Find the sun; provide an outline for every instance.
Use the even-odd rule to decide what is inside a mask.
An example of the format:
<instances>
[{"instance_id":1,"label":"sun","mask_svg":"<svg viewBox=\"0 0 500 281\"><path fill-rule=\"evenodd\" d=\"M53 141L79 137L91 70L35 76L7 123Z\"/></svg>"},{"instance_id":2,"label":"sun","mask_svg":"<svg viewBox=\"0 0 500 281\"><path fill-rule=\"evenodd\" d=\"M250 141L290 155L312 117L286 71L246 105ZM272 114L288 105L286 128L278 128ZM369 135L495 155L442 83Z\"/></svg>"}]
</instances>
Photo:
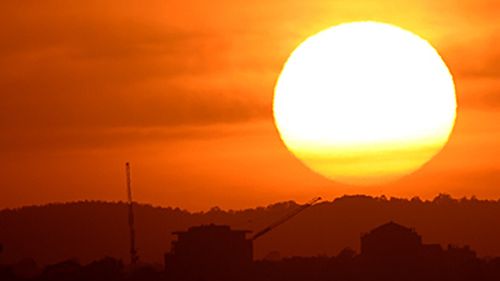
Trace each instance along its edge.
<instances>
[{"instance_id":1,"label":"sun","mask_svg":"<svg viewBox=\"0 0 500 281\"><path fill-rule=\"evenodd\" d=\"M276 84L273 106L275 122L283 142L293 154L314 171L333 180L353 185L366 185L381 184L392 181L417 170L441 150L448 140L454 125L456 114L456 102L454 82L449 70L438 53L427 41L412 33L396 26L377 22L353 22L332 27L308 38L295 49L286 62Z\"/></svg>"}]
</instances>

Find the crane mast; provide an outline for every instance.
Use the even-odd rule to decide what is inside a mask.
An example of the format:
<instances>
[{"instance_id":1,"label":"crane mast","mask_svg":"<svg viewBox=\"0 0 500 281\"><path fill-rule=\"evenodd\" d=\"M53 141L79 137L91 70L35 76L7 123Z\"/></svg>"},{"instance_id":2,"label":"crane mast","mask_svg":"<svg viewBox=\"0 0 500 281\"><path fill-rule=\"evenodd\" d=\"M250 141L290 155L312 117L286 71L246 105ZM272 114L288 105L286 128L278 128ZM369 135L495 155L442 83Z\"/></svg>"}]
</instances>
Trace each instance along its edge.
<instances>
[{"instance_id":1,"label":"crane mast","mask_svg":"<svg viewBox=\"0 0 500 281\"><path fill-rule=\"evenodd\" d=\"M130 255L131 265L135 265L139 259L137 254L135 242L135 231L134 218L133 203L131 186L130 163L128 162L125 164L126 168L126 179L128 199L128 217L130 240Z\"/></svg>"},{"instance_id":2,"label":"crane mast","mask_svg":"<svg viewBox=\"0 0 500 281\"><path fill-rule=\"evenodd\" d=\"M282 224L286 222L306 209L310 207L322 199L321 197L318 197L314 198L310 201L296 209L292 212L286 215L285 216L256 233L251 237L251 240L255 240L260 237Z\"/></svg>"}]
</instances>

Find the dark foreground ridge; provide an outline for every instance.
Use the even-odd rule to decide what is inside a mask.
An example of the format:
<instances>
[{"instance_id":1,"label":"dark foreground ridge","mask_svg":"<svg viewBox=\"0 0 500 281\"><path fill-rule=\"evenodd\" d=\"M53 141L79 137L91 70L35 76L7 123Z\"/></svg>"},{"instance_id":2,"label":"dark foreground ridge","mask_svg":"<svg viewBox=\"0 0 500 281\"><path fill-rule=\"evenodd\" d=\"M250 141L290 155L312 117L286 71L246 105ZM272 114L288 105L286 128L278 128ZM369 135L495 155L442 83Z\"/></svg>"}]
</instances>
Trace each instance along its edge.
<instances>
[{"instance_id":1,"label":"dark foreground ridge","mask_svg":"<svg viewBox=\"0 0 500 281\"><path fill-rule=\"evenodd\" d=\"M82 266L77 261L69 260L38 269L34 261L27 259L16 264L0 266L0 280L11 281L24 280L43 281L130 280L145 280L226 281L242 280L255 281L270 280L296 281L358 280L459 281L500 281L500 258L478 258L473 250L466 246L462 247L450 245L444 248L437 244L424 244L421 237L415 230L393 222L389 222L362 235L360 241L362 251L358 254L347 247L336 256L299 257L253 261L252 256L252 240L246 238L245 231L235 230L223 225L204 225L190 228L183 232L177 232L178 240L173 241L172 250L166 254L164 268L160 268L153 265L139 264L132 267L125 267L122 261L112 258L104 258Z\"/></svg>"},{"instance_id":2,"label":"dark foreground ridge","mask_svg":"<svg viewBox=\"0 0 500 281\"><path fill-rule=\"evenodd\" d=\"M384 197L375 198L364 196L347 196L317 204L256 241L253 246L253 259L260 260L268 257L319 256L335 256L347 246L360 253L359 235L383 222L396 221L403 225L415 227L424 238L426 243L439 243L445 248L447 244L470 245L480 257L500 256L500 202L471 199L454 199L446 195L441 195L427 202L416 198L410 200ZM127 205L123 203L89 202L55 204L0 211L0 242L4 247L0 263L14 264L25 258L33 258L41 267L72 258L85 265L106 256L128 261L130 248ZM206 212L194 213L172 208L157 208L147 205L135 205L136 248L142 262L163 264L164 253L170 251L172 241L177 237L171 232L186 230L191 226L212 224L229 225L233 229L250 230L254 234L299 207L293 202L285 202L264 207L235 211L224 211L216 207Z\"/></svg>"}]
</instances>

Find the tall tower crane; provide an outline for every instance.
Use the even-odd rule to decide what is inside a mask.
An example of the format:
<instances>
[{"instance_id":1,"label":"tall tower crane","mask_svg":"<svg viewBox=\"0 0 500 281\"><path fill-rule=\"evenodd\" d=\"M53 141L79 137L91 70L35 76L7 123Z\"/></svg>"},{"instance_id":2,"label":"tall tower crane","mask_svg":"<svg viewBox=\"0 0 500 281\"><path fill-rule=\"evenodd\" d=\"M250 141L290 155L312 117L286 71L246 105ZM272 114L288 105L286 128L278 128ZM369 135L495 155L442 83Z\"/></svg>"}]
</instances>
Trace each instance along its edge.
<instances>
[{"instance_id":1,"label":"tall tower crane","mask_svg":"<svg viewBox=\"0 0 500 281\"><path fill-rule=\"evenodd\" d=\"M130 235L130 255L131 265L135 265L139 259L136 248L135 241L135 231L134 218L133 203L131 186L130 163L128 162L125 164L126 168L126 179L128 199L128 219Z\"/></svg>"},{"instance_id":2,"label":"tall tower crane","mask_svg":"<svg viewBox=\"0 0 500 281\"><path fill-rule=\"evenodd\" d=\"M322 199L321 197L316 197L311 200L305 204L299 207L290 213L261 230L254 234L250 239L253 241L260 237L264 235L275 228L286 222L300 213L306 209L310 207Z\"/></svg>"}]
</instances>

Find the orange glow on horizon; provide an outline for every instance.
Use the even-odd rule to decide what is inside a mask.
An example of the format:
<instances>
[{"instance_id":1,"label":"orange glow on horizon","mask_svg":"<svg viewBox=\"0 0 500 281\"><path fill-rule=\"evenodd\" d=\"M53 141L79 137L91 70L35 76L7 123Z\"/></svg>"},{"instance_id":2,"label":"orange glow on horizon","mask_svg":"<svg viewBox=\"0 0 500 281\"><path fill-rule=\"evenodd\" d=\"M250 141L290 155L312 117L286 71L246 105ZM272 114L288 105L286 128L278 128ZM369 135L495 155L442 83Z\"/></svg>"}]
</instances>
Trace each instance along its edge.
<instances>
[{"instance_id":1,"label":"orange glow on horizon","mask_svg":"<svg viewBox=\"0 0 500 281\"><path fill-rule=\"evenodd\" d=\"M317 195L329 199L346 194L359 194L431 198L440 193L448 193L455 197L499 198L500 145L500 107L499 50L500 2L487 0L441 1L424 0L338 1L258 1L250 3L236 0L206 1L199 0L173 1L144 0L139 3L116 1L3 1L0 55L0 169L2 176L0 192L0 209L27 205L84 200L120 201L125 199L123 163L130 160L134 168L135 199L140 202L177 207L198 211L217 206L224 209L242 209L288 200L303 202ZM396 181L370 186L353 186L328 179L310 170L283 145L273 119L273 97L275 84L285 61L298 44L312 34L341 23L364 20L388 22L420 35L438 50L453 75L459 107L453 132L443 149L417 171ZM440 148L439 137L434 141L426 136L412 145L396 146L386 142L387 149L410 155L409 163L390 157L385 161L397 161L394 174L423 162ZM392 128L373 126L379 134L360 131L352 132L362 140L378 141L398 136L391 135ZM372 167L378 156L372 155L364 162ZM369 111L371 103L357 104ZM417 127L419 119L406 120ZM352 122L359 123L364 120L352 117ZM413 132L403 130L406 137ZM346 137L342 142L354 141Z\"/></svg>"}]
</instances>

